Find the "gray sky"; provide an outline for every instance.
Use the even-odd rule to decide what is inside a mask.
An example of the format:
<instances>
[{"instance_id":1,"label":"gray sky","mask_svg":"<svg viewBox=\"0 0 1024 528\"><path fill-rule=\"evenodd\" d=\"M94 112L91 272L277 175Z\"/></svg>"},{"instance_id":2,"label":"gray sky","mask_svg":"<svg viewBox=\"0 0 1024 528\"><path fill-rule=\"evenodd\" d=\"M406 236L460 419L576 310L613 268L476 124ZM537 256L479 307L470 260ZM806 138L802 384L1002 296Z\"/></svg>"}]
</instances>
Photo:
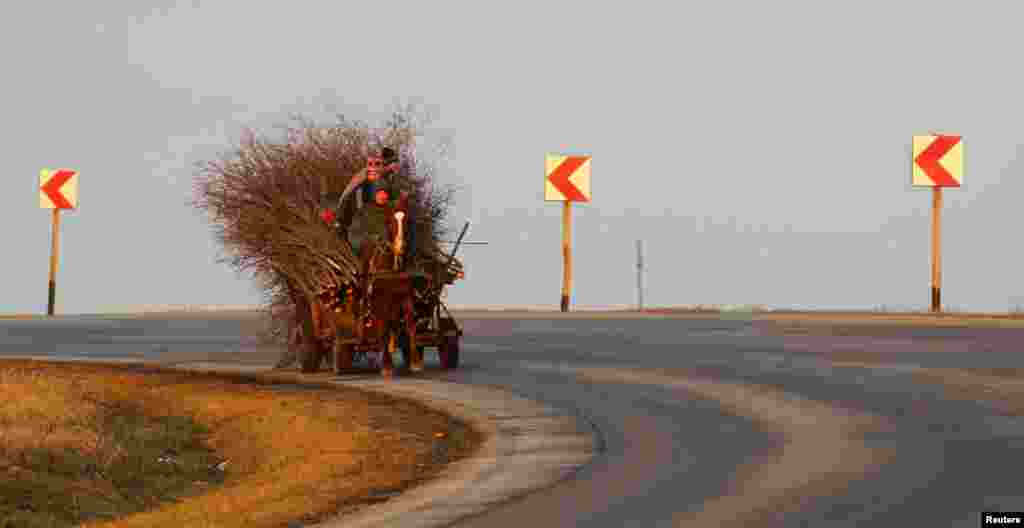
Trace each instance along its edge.
<instances>
[{"instance_id":1,"label":"gray sky","mask_svg":"<svg viewBox=\"0 0 1024 528\"><path fill-rule=\"evenodd\" d=\"M40 168L70 167L80 170L80 209L63 215L57 311L86 312L143 304L246 304L260 299L252 282L219 263L208 225L183 203L190 197L194 161L208 159L237 141L243 125L265 130L297 111L317 118L333 108L355 118L376 119L390 111L395 98L418 98L440 109L438 128L453 132L457 152L445 181L461 186L453 221L472 220L470 238L491 244L464 248L468 279L449 291L453 304L558 304L561 283L560 204L543 202L543 154L560 149L593 153L593 203L574 206L574 304L635 303L635 240L646 240L646 304L755 304L822 308L927 307L930 284L930 191L910 187L911 135L936 130L964 135L965 187L943 192L943 302L948 308L1003 310L1024 300L1022 225L1022 84L1019 63L1021 6L1014 2L892 2L242 2L22 3L0 15L0 53L3 59L3 176L0 180L0 219L5 227L0 280L0 312L45 312L50 238L49 212L38 208L36 185Z\"/></svg>"}]
</instances>

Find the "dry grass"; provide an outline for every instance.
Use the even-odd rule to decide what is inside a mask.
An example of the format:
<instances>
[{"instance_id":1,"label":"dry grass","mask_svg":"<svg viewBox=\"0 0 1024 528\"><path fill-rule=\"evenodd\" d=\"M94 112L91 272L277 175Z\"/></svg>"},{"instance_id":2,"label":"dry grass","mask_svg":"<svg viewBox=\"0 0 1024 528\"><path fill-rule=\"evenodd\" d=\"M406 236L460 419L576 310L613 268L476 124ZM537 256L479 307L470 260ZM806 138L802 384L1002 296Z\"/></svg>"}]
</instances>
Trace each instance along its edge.
<instances>
[{"instance_id":1,"label":"dry grass","mask_svg":"<svg viewBox=\"0 0 1024 528\"><path fill-rule=\"evenodd\" d=\"M469 455L482 441L479 433L446 416L413 403L358 391L296 384L297 377L262 378L174 372L151 367L49 363L20 360L0 361L0 470L0 527L84 526L89 527L282 527L295 520L315 521L377 501L402 489L435 476L447 462ZM173 463L158 461L166 450L174 450ZM225 471L210 467L227 460Z\"/></svg>"}]
</instances>

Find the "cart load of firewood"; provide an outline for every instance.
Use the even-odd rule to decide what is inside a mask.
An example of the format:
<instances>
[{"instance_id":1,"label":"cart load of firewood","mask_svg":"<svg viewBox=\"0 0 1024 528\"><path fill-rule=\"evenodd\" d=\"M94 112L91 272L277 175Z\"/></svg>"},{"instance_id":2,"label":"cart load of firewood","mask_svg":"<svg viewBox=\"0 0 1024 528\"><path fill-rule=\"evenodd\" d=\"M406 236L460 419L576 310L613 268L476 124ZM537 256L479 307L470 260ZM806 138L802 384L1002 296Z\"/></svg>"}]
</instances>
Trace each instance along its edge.
<instances>
[{"instance_id":1,"label":"cart load of firewood","mask_svg":"<svg viewBox=\"0 0 1024 528\"><path fill-rule=\"evenodd\" d=\"M325 125L298 118L276 139L247 130L236 147L198 166L193 206L206 215L224 254L222 260L238 271L249 274L259 283L269 318L269 336L293 340L299 334L306 345L317 337L320 317L301 317L323 304L323 299L345 291L359 281L360 263L345 235L354 214L353 207L332 209L331 217L325 219L325 204L332 204L384 148L397 153L399 169L389 175L388 186L406 194L408 216L404 222L408 240L415 246L405 250L412 258L402 266L434 274L442 285L463 272L461 262L447 256L442 240L450 233L444 222L454 194L451 186L437 185L438 166L417 150L425 125L410 108L395 113L380 128L339 116L336 122ZM293 361L295 350L282 359L282 365Z\"/></svg>"}]
</instances>

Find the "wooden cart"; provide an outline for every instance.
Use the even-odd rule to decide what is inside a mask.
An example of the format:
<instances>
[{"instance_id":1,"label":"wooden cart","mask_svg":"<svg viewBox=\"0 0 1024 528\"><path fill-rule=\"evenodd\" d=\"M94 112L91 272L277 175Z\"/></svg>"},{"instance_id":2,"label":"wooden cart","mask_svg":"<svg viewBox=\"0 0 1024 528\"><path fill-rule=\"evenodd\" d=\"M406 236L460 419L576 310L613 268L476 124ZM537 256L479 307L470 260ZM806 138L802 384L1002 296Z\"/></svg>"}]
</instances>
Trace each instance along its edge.
<instances>
[{"instance_id":1,"label":"wooden cart","mask_svg":"<svg viewBox=\"0 0 1024 528\"><path fill-rule=\"evenodd\" d=\"M383 375L393 375L392 354L401 350L403 367L415 373L424 369L424 352L427 347L437 349L442 369L455 369L459 365L462 332L455 320L448 312L436 291L434 279L428 273L385 271L370 275L366 280L367 288L349 290L350 299L337 307L335 313L336 337L333 344L335 373L340 373L352 368L355 361L360 358L372 359L375 354L381 356L377 362Z\"/></svg>"},{"instance_id":2,"label":"wooden cart","mask_svg":"<svg viewBox=\"0 0 1024 528\"><path fill-rule=\"evenodd\" d=\"M371 252L367 269L353 282L333 291L325 291L314 305L300 312L309 313L306 324L298 325L302 334L316 336L300 345L299 350L303 372L315 372L330 354L335 373L350 371L357 362L368 361L378 366L384 376L394 376L393 353L401 350L403 370L418 372L424 370L424 353L426 348L436 348L442 369L456 369L460 362L462 330L443 302L445 288L464 277L461 263L454 258L458 242L450 255L437 255L422 259L412 266L404 265L404 215L396 217L397 228L390 243L379 243L365 250ZM459 238L465 235L468 222Z\"/></svg>"}]
</instances>

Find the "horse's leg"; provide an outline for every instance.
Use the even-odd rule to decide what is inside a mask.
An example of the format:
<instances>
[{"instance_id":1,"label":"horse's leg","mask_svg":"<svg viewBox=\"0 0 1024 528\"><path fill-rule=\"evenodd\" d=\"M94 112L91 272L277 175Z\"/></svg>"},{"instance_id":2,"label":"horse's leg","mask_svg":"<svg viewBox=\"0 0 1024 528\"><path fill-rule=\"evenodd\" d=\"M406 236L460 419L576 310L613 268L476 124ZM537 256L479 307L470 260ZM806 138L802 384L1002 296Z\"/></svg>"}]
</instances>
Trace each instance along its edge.
<instances>
[{"instance_id":1,"label":"horse's leg","mask_svg":"<svg viewBox=\"0 0 1024 528\"><path fill-rule=\"evenodd\" d=\"M288 318L287 329L286 344L282 356L277 365L278 368L286 368L294 364L298 356L297 348L301 346L301 328L299 323L296 319L294 315Z\"/></svg>"},{"instance_id":2,"label":"horse's leg","mask_svg":"<svg viewBox=\"0 0 1024 528\"><path fill-rule=\"evenodd\" d=\"M317 329L316 308L307 300L303 300L298 307L299 319L301 327L301 345L299 348L301 372L313 372L317 369L319 357L319 346L317 336Z\"/></svg>"},{"instance_id":3,"label":"horse's leg","mask_svg":"<svg viewBox=\"0 0 1024 528\"><path fill-rule=\"evenodd\" d=\"M329 312L325 303L321 296L315 297L312 313L315 332L313 341L316 351L316 356L314 360L314 369L318 371L327 355L327 326L329 323Z\"/></svg>"},{"instance_id":4,"label":"horse's leg","mask_svg":"<svg viewBox=\"0 0 1024 528\"><path fill-rule=\"evenodd\" d=\"M406 336L408 341L409 351L409 355L412 359L411 364L411 370L414 372L419 372L424 370L422 349L417 345L417 335L416 320L414 310L414 299L410 296L405 300L404 305L405 318L404 319Z\"/></svg>"},{"instance_id":5,"label":"horse's leg","mask_svg":"<svg viewBox=\"0 0 1024 528\"><path fill-rule=\"evenodd\" d=\"M379 350L372 348L365 351L364 355L370 368L372 369L379 370L380 366L380 361ZM373 322L369 328L364 325L364 334L363 341L367 343L373 343L378 340L377 323Z\"/></svg>"},{"instance_id":6,"label":"horse's leg","mask_svg":"<svg viewBox=\"0 0 1024 528\"><path fill-rule=\"evenodd\" d=\"M313 371L318 370L320 362L320 338L321 314L319 298L314 296L313 301L310 305L310 313L312 328L313 330L308 340L312 355L311 364Z\"/></svg>"},{"instance_id":7,"label":"horse's leg","mask_svg":"<svg viewBox=\"0 0 1024 528\"><path fill-rule=\"evenodd\" d=\"M394 377L393 354L397 340L393 328L389 328L391 325L390 321L388 325L383 326L383 348L381 362L381 374L385 377Z\"/></svg>"}]
</instances>

